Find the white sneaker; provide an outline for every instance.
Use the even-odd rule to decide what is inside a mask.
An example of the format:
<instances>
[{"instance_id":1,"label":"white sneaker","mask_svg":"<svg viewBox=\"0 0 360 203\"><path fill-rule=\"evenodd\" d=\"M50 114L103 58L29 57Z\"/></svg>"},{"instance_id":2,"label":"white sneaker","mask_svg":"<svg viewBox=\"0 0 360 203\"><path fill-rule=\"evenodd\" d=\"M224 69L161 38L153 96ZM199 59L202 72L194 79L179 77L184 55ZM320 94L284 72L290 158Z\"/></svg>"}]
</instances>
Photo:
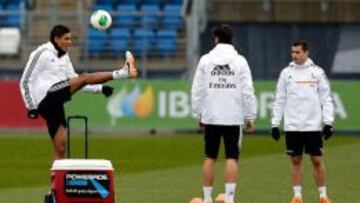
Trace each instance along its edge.
<instances>
[{"instance_id":1,"label":"white sneaker","mask_svg":"<svg viewBox=\"0 0 360 203\"><path fill-rule=\"evenodd\" d=\"M138 71L135 65L135 58L131 52L126 50L125 55L126 60L123 68L127 70L128 76L131 78L136 78L138 75Z\"/></svg>"},{"instance_id":2,"label":"white sneaker","mask_svg":"<svg viewBox=\"0 0 360 203\"><path fill-rule=\"evenodd\" d=\"M234 200L227 200L225 197L225 203L234 203Z\"/></svg>"}]
</instances>

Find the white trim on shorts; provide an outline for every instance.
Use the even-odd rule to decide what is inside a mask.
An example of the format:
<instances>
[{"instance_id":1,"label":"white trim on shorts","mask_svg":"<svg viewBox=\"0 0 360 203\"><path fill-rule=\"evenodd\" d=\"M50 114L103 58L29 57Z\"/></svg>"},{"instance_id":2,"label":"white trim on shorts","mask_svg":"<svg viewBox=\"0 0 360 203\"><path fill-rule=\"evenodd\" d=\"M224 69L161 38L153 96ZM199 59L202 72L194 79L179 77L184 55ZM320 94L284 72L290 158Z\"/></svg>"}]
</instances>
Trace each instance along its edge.
<instances>
[{"instance_id":1,"label":"white trim on shorts","mask_svg":"<svg viewBox=\"0 0 360 203\"><path fill-rule=\"evenodd\" d=\"M55 84L52 86L51 87L48 91L50 93L55 92L68 86L70 86L69 80L64 80L60 82Z\"/></svg>"},{"instance_id":2,"label":"white trim on shorts","mask_svg":"<svg viewBox=\"0 0 360 203\"><path fill-rule=\"evenodd\" d=\"M242 125L240 125L240 126L239 132L240 134L239 133L239 138L238 145L240 151L242 147L243 132L242 127Z\"/></svg>"}]
</instances>

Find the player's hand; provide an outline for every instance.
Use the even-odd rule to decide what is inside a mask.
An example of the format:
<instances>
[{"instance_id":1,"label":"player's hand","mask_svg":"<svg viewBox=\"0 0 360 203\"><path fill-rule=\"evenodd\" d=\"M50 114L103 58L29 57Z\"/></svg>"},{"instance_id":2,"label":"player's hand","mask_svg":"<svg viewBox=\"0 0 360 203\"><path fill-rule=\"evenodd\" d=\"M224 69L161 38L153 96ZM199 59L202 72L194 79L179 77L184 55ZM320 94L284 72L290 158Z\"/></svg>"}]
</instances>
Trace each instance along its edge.
<instances>
[{"instance_id":1,"label":"player's hand","mask_svg":"<svg viewBox=\"0 0 360 203\"><path fill-rule=\"evenodd\" d=\"M201 130L202 129L204 128L204 125L199 119L198 126Z\"/></svg>"},{"instance_id":2,"label":"player's hand","mask_svg":"<svg viewBox=\"0 0 360 203\"><path fill-rule=\"evenodd\" d=\"M280 139L280 129L277 127L272 127L271 130L271 135L274 140L277 141Z\"/></svg>"},{"instance_id":3,"label":"player's hand","mask_svg":"<svg viewBox=\"0 0 360 203\"><path fill-rule=\"evenodd\" d=\"M334 133L334 131L333 126L327 124L327 126L326 124L323 128L322 135L323 135L325 140L328 140Z\"/></svg>"},{"instance_id":4,"label":"player's hand","mask_svg":"<svg viewBox=\"0 0 360 203\"><path fill-rule=\"evenodd\" d=\"M31 109L29 110L28 110L27 114L28 118L33 119L37 119L38 117L38 110L36 109Z\"/></svg>"},{"instance_id":5,"label":"player's hand","mask_svg":"<svg viewBox=\"0 0 360 203\"><path fill-rule=\"evenodd\" d=\"M255 128L255 124L253 120L247 120L245 126L245 132L250 133L254 132Z\"/></svg>"},{"instance_id":6,"label":"player's hand","mask_svg":"<svg viewBox=\"0 0 360 203\"><path fill-rule=\"evenodd\" d=\"M102 87L102 95L103 93L105 97L108 97L112 95L113 93L113 89L115 88L105 85Z\"/></svg>"}]
</instances>

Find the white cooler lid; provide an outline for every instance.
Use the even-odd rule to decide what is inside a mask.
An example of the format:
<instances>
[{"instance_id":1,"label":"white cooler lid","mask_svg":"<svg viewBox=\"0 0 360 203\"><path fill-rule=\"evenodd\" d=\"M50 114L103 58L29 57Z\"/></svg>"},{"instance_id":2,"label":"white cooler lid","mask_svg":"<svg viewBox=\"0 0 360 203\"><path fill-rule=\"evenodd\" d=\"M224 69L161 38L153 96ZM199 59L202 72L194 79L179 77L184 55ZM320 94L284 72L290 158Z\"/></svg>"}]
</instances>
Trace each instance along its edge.
<instances>
[{"instance_id":1,"label":"white cooler lid","mask_svg":"<svg viewBox=\"0 0 360 203\"><path fill-rule=\"evenodd\" d=\"M63 159L59 160L55 160L53 163L51 170L100 170L114 170L112 165L110 161L109 160L95 159Z\"/></svg>"}]
</instances>

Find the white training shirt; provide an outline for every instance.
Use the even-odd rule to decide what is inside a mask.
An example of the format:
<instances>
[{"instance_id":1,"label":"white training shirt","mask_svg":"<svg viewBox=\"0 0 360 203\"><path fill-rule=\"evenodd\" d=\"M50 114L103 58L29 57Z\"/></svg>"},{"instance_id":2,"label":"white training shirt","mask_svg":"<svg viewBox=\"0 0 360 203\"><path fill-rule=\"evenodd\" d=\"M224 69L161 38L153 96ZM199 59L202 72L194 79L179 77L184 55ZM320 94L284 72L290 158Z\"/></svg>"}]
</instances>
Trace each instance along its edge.
<instances>
[{"instance_id":1,"label":"white training shirt","mask_svg":"<svg viewBox=\"0 0 360 203\"><path fill-rule=\"evenodd\" d=\"M292 62L284 69L282 71L278 80L276 91L276 96L273 108L271 125L275 127L279 126L283 115L284 115L284 131L320 131L322 123L331 125L334 120L334 108L331 96L330 86L324 71L319 66L315 65L311 59L309 59L302 65L298 65Z\"/></svg>"},{"instance_id":2,"label":"white training shirt","mask_svg":"<svg viewBox=\"0 0 360 203\"><path fill-rule=\"evenodd\" d=\"M69 57L67 53L58 58L58 52L52 43L48 42L39 46L36 50L31 53L28 60L21 79L20 84L20 88L23 99L25 103L26 108L31 109L36 109L41 101L43 100L51 86L61 81L68 79L79 76L75 72ZM89 92L101 92L102 88L102 85L87 85L81 90Z\"/></svg>"},{"instance_id":3,"label":"white training shirt","mask_svg":"<svg viewBox=\"0 0 360 203\"><path fill-rule=\"evenodd\" d=\"M225 44L219 43L209 53L202 56L197 67L193 81L191 95L192 112L195 117L202 120L200 121L205 124L230 125L240 125L244 124L244 119L249 120L254 120L256 117L256 102L250 69L246 60L243 56L239 55L233 46L229 44Z\"/></svg>"}]
</instances>

